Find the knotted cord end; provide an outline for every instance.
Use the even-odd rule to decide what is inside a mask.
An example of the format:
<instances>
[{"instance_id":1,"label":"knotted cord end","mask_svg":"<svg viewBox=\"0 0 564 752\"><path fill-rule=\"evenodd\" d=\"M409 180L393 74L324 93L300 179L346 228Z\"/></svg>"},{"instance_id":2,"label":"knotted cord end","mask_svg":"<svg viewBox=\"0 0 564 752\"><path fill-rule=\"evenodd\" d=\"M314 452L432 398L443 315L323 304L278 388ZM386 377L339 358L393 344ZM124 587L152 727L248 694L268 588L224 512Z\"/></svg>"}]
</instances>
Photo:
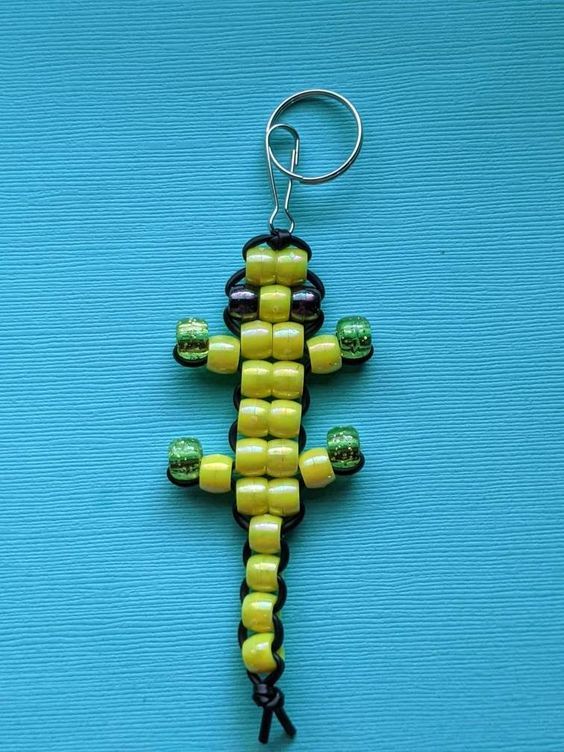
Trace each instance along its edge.
<instances>
[{"instance_id":1,"label":"knotted cord end","mask_svg":"<svg viewBox=\"0 0 564 752\"><path fill-rule=\"evenodd\" d=\"M263 710L263 714L258 738L260 742L264 744L268 743L273 713L275 714L284 730L290 737L296 735L296 729L290 720L284 709L284 694L278 687L262 682L260 682L254 685L252 698L256 705Z\"/></svg>"}]
</instances>

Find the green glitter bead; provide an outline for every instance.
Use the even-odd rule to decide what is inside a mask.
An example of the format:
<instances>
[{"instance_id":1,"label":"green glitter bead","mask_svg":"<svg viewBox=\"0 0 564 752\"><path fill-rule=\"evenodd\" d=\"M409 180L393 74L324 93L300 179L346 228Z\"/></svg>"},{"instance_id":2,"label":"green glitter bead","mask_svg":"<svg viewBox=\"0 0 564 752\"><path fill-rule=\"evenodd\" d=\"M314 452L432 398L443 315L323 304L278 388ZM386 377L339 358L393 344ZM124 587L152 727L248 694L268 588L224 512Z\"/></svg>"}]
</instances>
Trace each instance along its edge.
<instances>
[{"instance_id":1,"label":"green glitter bead","mask_svg":"<svg viewBox=\"0 0 564 752\"><path fill-rule=\"evenodd\" d=\"M336 330L336 334L341 350L342 356L349 359L360 359L369 355L372 345L372 340L371 327L369 322L366 318L359 316L349 316L340 319L337 324Z\"/></svg>"},{"instance_id":2,"label":"green glitter bead","mask_svg":"<svg viewBox=\"0 0 564 752\"><path fill-rule=\"evenodd\" d=\"M172 477L180 481L189 481L197 479L199 475L200 462L203 455L202 447L200 443L196 438L185 437L173 440L170 444L168 449L169 467L170 473Z\"/></svg>"},{"instance_id":3,"label":"green glitter bead","mask_svg":"<svg viewBox=\"0 0 564 752\"><path fill-rule=\"evenodd\" d=\"M337 470L347 470L355 467L361 462L360 443L359 434L355 428L351 426L338 426L329 430L327 434L327 450L332 466Z\"/></svg>"},{"instance_id":4,"label":"green glitter bead","mask_svg":"<svg viewBox=\"0 0 564 752\"><path fill-rule=\"evenodd\" d=\"M201 360L207 358L209 339L208 326L205 320L192 317L178 321L176 328L177 354L183 359L189 361Z\"/></svg>"}]
</instances>

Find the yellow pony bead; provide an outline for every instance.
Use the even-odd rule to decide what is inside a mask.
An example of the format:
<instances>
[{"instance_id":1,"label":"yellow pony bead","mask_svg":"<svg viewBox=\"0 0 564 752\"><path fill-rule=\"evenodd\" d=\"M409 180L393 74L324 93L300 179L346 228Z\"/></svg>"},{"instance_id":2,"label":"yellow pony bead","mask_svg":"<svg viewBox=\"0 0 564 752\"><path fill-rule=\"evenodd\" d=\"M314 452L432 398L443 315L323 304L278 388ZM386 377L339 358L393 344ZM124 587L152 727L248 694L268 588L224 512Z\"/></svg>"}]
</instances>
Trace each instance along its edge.
<instances>
[{"instance_id":1,"label":"yellow pony bead","mask_svg":"<svg viewBox=\"0 0 564 752\"><path fill-rule=\"evenodd\" d=\"M248 538L250 548L260 554L274 554L280 552L281 532L282 518L269 514L252 516L249 523Z\"/></svg>"},{"instance_id":2,"label":"yellow pony bead","mask_svg":"<svg viewBox=\"0 0 564 752\"><path fill-rule=\"evenodd\" d=\"M268 503L269 513L275 515L282 517L292 516L298 513L300 509L300 497L299 482L297 478L289 478L271 479L268 484Z\"/></svg>"},{"instance_id":3,"label":"yellow pony bead","mask_svg":"<svg viewBox=\"0 0 564 752\"><path fill-rule=\"evenodd\" d=\"M300 429L302 410L301 404L290 400L274 400L270 405L270 410L268 416L268 430L269 434L275 437L283 439L289 439L298 436Z\"/></svg>"},{"instance_id":4,"label":"yellow pony bead","mask_svg":"<svg viewBox=\"0 0 564 752\"><path fill-rule=\"evenodd\" d=\"M256 320L247 322L241 324L241 353L242 357L252 359L265 359L271 357L272 353L273 339L273 328L271 323L265 321Z\"/></svg>"},{"instance_id":5,"label":"yellow pony bead","mask_svg":"<svg viewBox=\"0 0 564 752\"><path fill-rule=\"evenodd\" d=\"M268 492L269 488L268 479L261 477L247 477L236 480L236 506L238 511L242 514L251 516L264 514L269 511L269 499Z\"/></svg>"},{"instance_id":6,"label":"yellow pony bead","mask_svg":"<svg viewBox=\"0 0 564 752\"><path fill-rule=\"evenodd\" d=\"M268 285L261 288L259 298L259 318L264 321L273 322L279 322L288 321L290 316L291 296L291 288L280 285Z\"/></svg>"},{"instance_id":7,"label":"yellow pony bead","mask_svg":"<svg viewBox=\"0 0 564 752\"><path fill-rule=\"evenodd\" d=\"M298 470L298 442L285 439L276 439L268 442L267 453L267 474L275 478L288 477L295 475Z\"/></svg>"},{"instance_id":8,"label":"yellow pony bead","mask_svg":"<svg viewBox=\"0 0 564 752\"><path fill-rule=\"evenodd\" d=\"M246 280L248 284L259 286L274 284L276 277L276 256L275 251L265 245L246 250Z\"/></svg>"},{"instance_id":9,"label":"yellow pony bead","mask_svg":"<svg viewBox=\"0 0 564 752\"><path fill-rule=\"evenodd\" d=\"M273 621L274 607L277 600L277 596L270 593L260 592L253 592L246 595L241 604L241 620L246 628L256 632L269 632L273 631Z\"/></svg>"},{"instance_id":10,"label":"yellow pony bead","mask_svg":"<svg viewBox=\"0 0 564 752\"><path fill-rule=\"evenodd\" d=\"M254 590L264 592L276 592L278 589L278 569L280 561L278 556L258 554L254 554L249 557L246 566L246 581L248 586Z\"/></svg>"},{"instance_id":11,"label":"yellow pony bead","mask_svg":"<svg viewBox=\"0 0 564 752\"><path fill-rule=\"evenodd\" d=\"M201 460L199 474L199 485L202 490L216 494L228 492L231 487L232 468L233 462L232 458L226 455L218 454L205 455Z\"/></svg>"},{"instance_id":12,"label":"yellow pony bead","mask_svg":"<svg viewBox=\"0 0 564 752\"><path fill-rule=\"evenodd\" d=\"M303 394L304 378L304 368L303 364L289 361L280 361L272 364L272 396L276 398L287 399L298 399Z\"/></svg>"},{"instance_id":13,"label":"yellow pony bead","mask_svg":"<svg viewBox=\"0 0 564 752\"><path fill-rule=\"evenodd\" d=\"M236 444L235 463L236 472L244 476L261 476L265 474L267 461L267 441L259 438L239 439Z\"/></svg>"},{"instance_id":14,"label":"yellow pony bead","mask_svg":"<svg viewBox=\"0 0 564 752\"><path fill-rule=\"evenodd\" d=\"M336 478L326 448L315 448L306 451L301 454L299 460L299 466L303 481L306 487L311 488L321 488L331 483Z\"/></svg>"},{"instance_id":15,"label":"yellow pony bead","mask_svg":"<svg viewBox=\"0 0 564 752\"><path fill-rule=\"evenodd\" d=\"M298 359L302 357L304 348L304 328L302 324L288 321L274 324L272 328L272 355L276 360L290 361Z\"/></svg>"},{"instance_id":16,"label":"yellow pony bead","mask_svg":"<svg viewBox=\"0 0 564 752\"><path fill-rule=\"evenodd\" d=\"M290 286L300 284L305 281L307 275L308 255L306 251L295 247L290 246L285 249L280 251L276 255L276 279L277 283Z\"/></svg>"},{"instance_id":17,"label":"yellow pony bead","mask_svg":"<svg viewBox=\"0 0 564 752\"><path fill-rule=\"evenodd\" d=\"M250 636L243 642L242 649L242 658L246 669L253 673L269 673L273 671L277 665L272 652L273 633L258 633Z\"/></svg>"},{"instance_id":18,"label":"yellow pony bead","mask_svg":"<svg viewBox=\"0 0 564 752\"><path fill-rule=\"evenodd\" d=\"M273 364L267 361L257 360L249 360L242 363L241 384L241 392L243 396L247 397L260 399L271 396L273 379Z\"/></svg>"},{"instance_id":19,"label":"yellow pony bead","mask_svg":"<svg viewBox=\"0 0 564 752\"><path fill-rule=\"evenodd\" d=\"M338 340L335 335L318 335L308 340L307 344L311 366L312 373L321 374L330 373L340 369L342 365L342 361L341 352Z\"/></svg>"},{"instance_id":20,"label":"yellow pony bead","mask_svg":"<svg viewBox=\"0 0 564 752\"><path fill-rule=\"evenodd\" d=\"M244 398L240 401L238 414L237 431L247 437L263 437L267 435L269 431L268 422L270 410L270 403L264 400Z\"/></svg>"},{"instance_id":21,"label":"yellow pony bead","mask_svg":"<svg viewBox=\"0 0 564 752\"><path fill-rule=\"evenodd\" d=\"M240 350L240 344L238 339L229 335L216 335L209 338L209 347L206 365L208 370L217 373L224 374L228 374L236 372L239 364Z\"/></svg>"}]
</instances>

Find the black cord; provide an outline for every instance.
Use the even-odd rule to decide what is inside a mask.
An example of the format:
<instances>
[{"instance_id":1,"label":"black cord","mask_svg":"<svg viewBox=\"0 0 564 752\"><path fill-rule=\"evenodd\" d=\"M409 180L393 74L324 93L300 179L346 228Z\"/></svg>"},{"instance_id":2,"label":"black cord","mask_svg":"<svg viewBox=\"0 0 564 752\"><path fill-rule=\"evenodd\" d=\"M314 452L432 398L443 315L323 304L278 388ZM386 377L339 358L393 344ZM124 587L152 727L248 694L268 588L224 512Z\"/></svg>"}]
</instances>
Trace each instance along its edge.
<instances>
[{"instance_id":1,"label":"black cord","mask_svg":"<svg viewBox=\"0 0 564 752\"><path fill-rule=\"evenodd\" d=\"M170 482L180 487L188 487L198 485L199 481L197 478L190 480L183 480L177 479L172 475L169 467L167 470L167 477Z\"/></svg>"},{"instance_id":2,"label":"black cord","mask_svg":"<svg viewBox=\"0 0 564 752\"><path fill-rule=\"evenodd\" d=\"M365 459L364 454L360 451L360 458L359 463L355 466L351 468L343 469L334 468L334 473L341 476L348 475L352 475L360 471L364 467L365 463Z\"/></svg>"},{"instance_id":3,"label":"black cord","mask_svg":"<svg viewBox=\"0 0 564 752\"><path fill-rule=\"evenodd\" d=\"M301 399L302 411L302 418L307 413L310 407L311 400L310 393L308 387L304 383L303 390Z\"/></svg>"},{"instance_id":4,"label":"black cord","mask_svg":"<svg viewBox=\"0 0 564 752\"><path fill-rule=\"evenodd\" d=\"M238 421L236 420L231 424L228 435L228 439L230 447L235 454L236 451L237 436L238 432L237 429L238 425Z\"/></svg>"},{"instance_id":5,"label":"black cord","mask_svg":"<svg viewBox=\"0 0 564 752\"><path fill-rule=\"evenodd\" d=\"M224 322L229 330L237 337L240 337L241 331L241 322L233 318L229 311L228 307L224 308L223 316Z\"/></svg>"},{"instance_id":6,"label":"black cord","mask_svg":"<svg viewBox=\"0 0 564 752\"><path fill-rule=\"evenodd\" d=\"M227 281L225 285L225 295L229 297L230 288L239 282L245 277L246 269L242 268L233 273Z\"/></svg>"},{"instance_id":7,"label":"black cord","mask_svg":"<svg viewBox=\"0 0 564 752\"><path fill-rule=\"evenodd\" d=\"M233 403L236 410L238 411L242 397L240 384L237 384L234 389L233 396Z\"/></svg>"},{"instance_id":8,"label":"black cord","mask_svg":"<svg viewBox=\"0 0 564 752\"><path fill-rule=\"evenodd\" d=\"M342 362L347 365L356 366L354 365L359 365L367 361L373 356L374 352L374 348L375 347L371 346L370 350L367 354L360 358L353 359L342 356Z\"/></svg>"},{"instance_id":9,"label":"black cord","mask_svg":"<svg viewBox=\"0 0 564 752\"><path fill-rule=\"evenodd\" d=\"M304 335L306 339L308 339L317 333L323 325L325 319L323 311L320 309L317 317L315 320L307 322L304 326Z\"/></svg>"},{"instance_id":10,"label":"black cord","mask_svg":"<svg viewBox=\"0 0 564 752\"><path fill-rule=\"evenodd\" d=\"M285 230L279 229L275 229L271 234L262 234L254 237L245 243L242 250L242 255L246 260L246 254L249 249L259 245L266 244L273 250L281 250L291 245L293 245L307 252L308 256L308 262L311 258L311 248L304 240L292 234Z\"/></svg>"},{"instance_id":11,"label":"black cord","mask_svg":"<svg viewBox=\"0 0 564 752\"><path fill-rule=\"evenodd\" d=\"M323 283L319 276L312 271L308 269L307 274L307 278L310 283L317 289L320 295L321 301L325 296L325 288Z\"/></svg>"},{"instance_id":12,"label":"black cord","mask_svg":"<svg viewBox=\"0 0 564 752\"><path fill-rule=\"evenodd\" d=\"M177 363L185 367L193 368L198 367L204 366L207 362L207 356L200 358L196 360L186 360L181 357L178 352L177 345L175 345L172 352L173 356Z\"/></svg>"}]
</instances>

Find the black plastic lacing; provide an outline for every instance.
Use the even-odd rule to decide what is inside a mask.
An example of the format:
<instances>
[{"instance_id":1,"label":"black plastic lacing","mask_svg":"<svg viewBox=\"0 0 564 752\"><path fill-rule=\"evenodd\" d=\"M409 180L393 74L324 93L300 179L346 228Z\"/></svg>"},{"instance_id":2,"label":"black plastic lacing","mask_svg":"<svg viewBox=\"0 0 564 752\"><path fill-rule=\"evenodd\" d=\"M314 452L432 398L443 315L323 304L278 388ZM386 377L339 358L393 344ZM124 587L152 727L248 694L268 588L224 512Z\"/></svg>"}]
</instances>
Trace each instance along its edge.
<instances>
[{"instance_id":1,"label":"black plastic lacing","mask_svg":"<svg viewBox=\"0 0 564 752\"><path fill-rule=\"evenodd\" d=\"M311 402L311 398L310 393L308 387L304 384L301 398L302 412L302 417L307 413L310 407Z\"/></svg>"},{"instance_id":2,"label":"black plastic lacing","mask_svg":"<svg viewBox=\"0 0 564 752\"><path fill-rule=\"evenodd\" d=\"M369 360L374 354L374 349L371 345L370 351L365 355L360 358L348 358L342 355L342 362L347 365L351 365L353 366L360 365L365 362Z\"/></svg>"},{"instance_id":3,"label":"black plastic lacing","mask_svg":"<svg viewBox=\"0 0 564 752\"><path fill-rule=\"evenodd\" d=\"M336 475L344 476L347 475L352 475L360 471L364 467L365 463L365 458L364 454L360 451L360 458L359 463L355 466L351 468L341 469L337 468L333 468Z\"/></svg>"},{"instance_id":4,"label":"black plastic lacing","mask_svg":"<svg viewBox=\"0 0 564 752\"><path fill-rule=\"evenodd\" d=\"M237 430L238 421L236 419L231 425L229 429L228 436L229 445L233 452L235 453L236 450L237 436L238 431Z\"/></svg>"},{"instance_id":5,"label":"black plastic lacing","mask_svg":"<svg viewBox=\"0 0 564 752\"><path fill-rule=\"evenodd\" d=\"M322 281L319 276L312 271L308 269L307 274L307 279L318 291L320 295L321 300L323 300L325 296L325 287Z\"/></svg>"},{"instance_id":6,"label":"black plastic lacing","mask_svg":"<svg viewBox=\"0 0 564 752\"><path fill-rule=\"evenodd\" d=\"M199 483L199 479L197 478L190 480L180 480L173 477L170 471L170 466L167 469L167 477L170 482L180 487L188 487L196 485Z\"/></svg>"},{"instance_id":7,"label":"black plastic lacing","mask_svg":"<svg viewBox=\"0 0 564 752\"><path fill-rule=\"evenodd\" d=\"M240 337L241 333L241 321L233 317L230 313L228 307L225 307L223 314L223 319L226 326L236 337Z\"/></svg>"},{"instance_id":8,"label":"black plastic lacing","mask_svg":"<svg viewBox=\"0 0 564 752\"><path fill-rule=\"evenodd\" d=\"M246 271L245 266L232 274L225 284L225 295L229 297L230 288L242 280L245 276Z\"/></svg>"},{"instance_id":9,"label":"black plastic lacing","mask_svg":"<svg viewBox=\"0 0 564 752\"><path fill-rule=\"evenodd\" d=\"M324 313L320 308L317 318L315 320L307 322L304 326L304 337L308 339L317 333L324 323L325 318Z\"/></svg>"},{"instance_id":10,"label":"black plastic lacing","mask_svg":"<svg viewBox=\"0 0 564 752\"><path fill-rule=\"evenodd\" d=\"M299 237L292 234L286 230L280 229L274 229L271 233L258 235L252 238L243 245L242 252L243 258L246 258L247 249L263 244L267 244L272 250L282 250L290 245L293 245L307 252L309 261L311 258L311 249L308 243Z\"/></svg>"},{"instance_id":11,"label":"black plastic lacing","mask_svg":"<svg viewBox=\"0 0 564 752\"><path fill-rule=\"evenodd\" d=\"M207 362L207 356L198 359L192 360L186 360L181 357L178 352L177 345L175 345L172 351L173 356L177 363L183 366L191 368L199 367L204 366Z\"/></svg>"}]
</instances>

